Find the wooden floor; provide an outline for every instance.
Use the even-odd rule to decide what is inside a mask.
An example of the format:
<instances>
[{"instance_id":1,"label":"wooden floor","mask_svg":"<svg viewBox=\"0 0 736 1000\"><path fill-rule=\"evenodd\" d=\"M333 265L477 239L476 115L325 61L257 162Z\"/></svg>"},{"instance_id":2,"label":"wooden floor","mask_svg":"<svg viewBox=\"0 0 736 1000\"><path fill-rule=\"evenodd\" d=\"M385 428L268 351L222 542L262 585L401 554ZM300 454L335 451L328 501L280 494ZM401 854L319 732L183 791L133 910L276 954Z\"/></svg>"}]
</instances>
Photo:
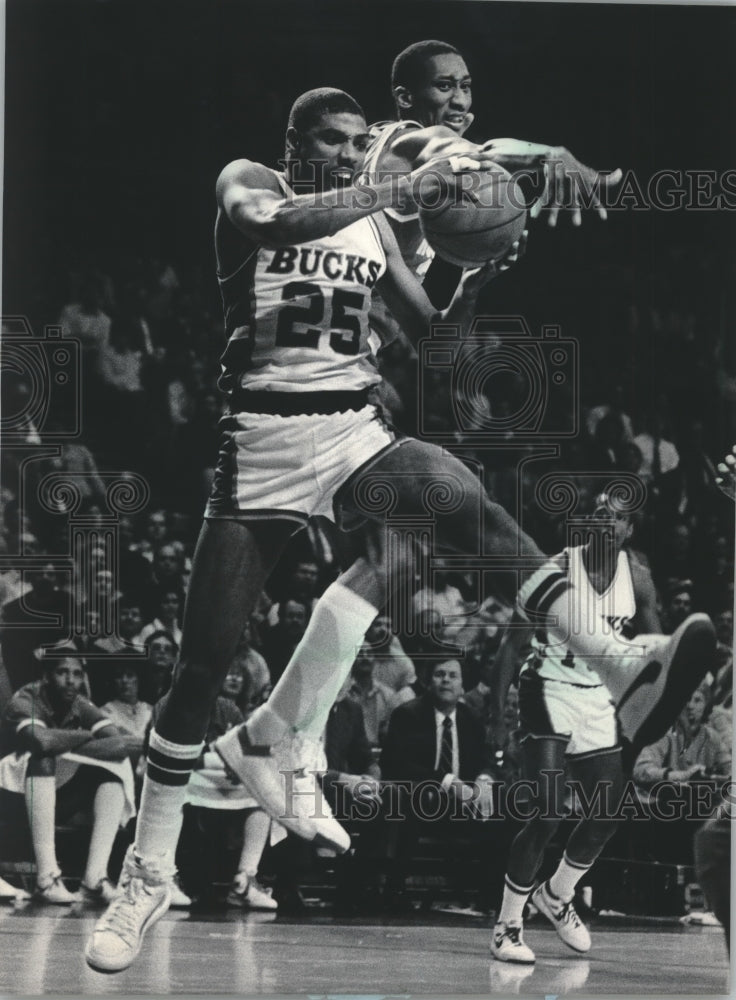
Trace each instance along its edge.
<instances>
[{"instance_id":1,"label":"wooden floor","mask_svg":"<svg viewBox=\"0 0 736 1000\"><path fill-rule=\"evenodd\" d=\"M127 971L110 977L91 971L84 962L82 947L96 917L88 912L32 906L0 908L0 995L66 994L104 996L111 994L235 994L255 996L309 994L415 994L449 996L488 994L546 996L579 992L589 996L618 994L727 995L729 971L722 933L718 928L627 928L593 927L593 950L583 959L564 947L551 928L536 924L528 928L526 938L538 956L534 968L515 968L488 958L489 928L484 926L440 925L424 922L368 924L333 920L291 922L269 915L230 915L217 919L194 918L185 912L170 912L150 933L137 962Z\"/></svg>"}]
</instances>

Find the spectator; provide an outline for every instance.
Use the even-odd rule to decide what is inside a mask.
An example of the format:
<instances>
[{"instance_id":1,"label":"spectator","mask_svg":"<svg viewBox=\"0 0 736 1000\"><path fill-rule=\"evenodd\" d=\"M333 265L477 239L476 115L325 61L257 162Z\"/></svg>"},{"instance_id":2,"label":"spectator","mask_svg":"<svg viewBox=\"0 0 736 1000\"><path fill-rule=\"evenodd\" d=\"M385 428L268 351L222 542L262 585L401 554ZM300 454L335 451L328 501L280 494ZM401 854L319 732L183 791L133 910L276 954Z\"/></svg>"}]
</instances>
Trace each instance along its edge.
<instances>
[{"instance_id":1,"label":"spectator","mask_svg":"<svg viewBox=\"0 0 736 1000\"><path fill-rule=\"evenodd\" d=\"M163 584L160 589L156 607L156 614L152 621L145 625L134 641L138 644L143 644L149 636L155 632L164 631L168 632L177 644L180 646L182 634L180 623L184 602L184 592L180 589L176 589Z\"/></svg>"},{"instance_id":2,"label":"spectator","mask_svg":"<svg viewBox=\"0 0 736 1000\"><path fill-rule=\"evenodd\" d=\"M175 542L167 542L154 550L152 561L152 571L142 596L144 608L144 614L149 616L149 621L158 614L158 607L162 592L167 589L171 592L186 593L185 584L186 556L182 545Z\"/></svg>"},{"instance_id":3,"label":"spectator","mask_svg":"<svg viewBox=\"0 0 736 1000\"><path fill-rule=\"evenodd\" d=\"M306 560L297 563L284 589L285 598L300 603L306 607L308 619L318 599L317 592L317 586L319 578L319 566L314 562ZM278 602L272 605L268 615L268 624L273 627L278 623L281 604Z\"/></svg>"},{"instance_id":4,"label":"spectator","mask_svg":"<svg viewBox=\"0 0 736 1000\"><path fill-rule=\"evenodd\" d=\"M267 664L264 658L251 644L251 626L247 624L242 633L231 668L239 669L243 677L243 683L240 695L236 697L236 703L246 718L255 708L266 700L271 690L271 678Z\"/></svg>"},{"instance_id":5,"label":"spectator","mask_svg":"<svg viewBox=\"0 0 736 1000\"><path fill-rule=\"evenodd\" d=\"M92 805L93 828L82 886L85 901L109 903L114 891L106 871L117 830L133 814L132 777L125 739L105 715L81 695L85 675L74 648L69 646L54 650L59 659L45 659L42 680L25 685L13 696L2 717L2 738L5 754L0 761L0 798L5 816L21 817L25 802L38 873L37 896L44 902L64 905L78 899L66 889L55 854L55 822Z\"/></svg>"},{"instance_id":6,"label":"spectator","mask_svg":"<svg viewBox=\"0 0 736 1000\"><path fill-rule=\"evenodd\" d=\"M370 651L363 646L360 650L351 670L351 682L346 695L361 706L368 740L372 747L378 747L383 741L391 713L398 703L394 691L374 679L374 661Z\"/></svg>"},{"instance_id":7,"label":"spectator","mask_svg":"<svg viewBox=\"0 0 736 1000\"><path fill-rule=\"evenodd\" d=\"M62 308L58 321L62 329L63 335L79 339L85 356L92 360L96 359L100 349L109 343L111 320L105 309L105 301L106 297L103 276L89 273L83 276L78 283L78 290L73 296L73 300Z\"/></svg>"},{"instance_id":8,"label":"spectator","mask_svg":"<svg viewBox=\"0 0 736 1000\"><path fill-rule=\"evenodd\" d=\"M395 705L412 699L416 696L412 686L416 681L416 672L411 658L405 653L397 636L392 633L390 618L385 614L380 614L374 619L365 636L364 647L373 660L375 680L389 688L395 693Z\"/></svg>"},{"instance_id":9,"label":"spectator","mask_svg":"<svg viewBox=\"0 0 736 1000\"><path fill-rule=\"evenodd\" d=\"M150 704L139 699L140 675L140 667L136 664L118 660L111 670L114 698L102 706L101 710L119 730L131 737L127 745L134 766L137 765L143 750L147 731L151 722L152 708Z\"/></svg>"},{"instance_id":10,"label":"spectator","mask_svg":"<svg viewBox=\"0 0 736 1000\"><path fill-rule=\"evenodd\" d=\"M170 634L163 629L150 634L145 641L145 647L148 661L141 679L141 692L143 699L151 704L155 705L170 687L172 675L178 653L178 645Z\"/></svg>"},{"instance_id":11,"label":"spectator","mask_svg":"<svg viewBox=\"0 0 736 1000\"><path fill-rule=\"evenodd\" d=\"M67 636L70 626L70 595L59 587L57 572L53 563L50 559L43 567L28 573L31 583L31 591L3 606L0 624L0 640L4 664L12 690L16 691L26 684L41 677L41 665L34 651L45 645L51 645ZM52 616L57 618L58 624L54 622Z\"/></svg>"},{"instance_id":12,"label":"spectator","mask_svg":"<svg viewBox=\"0 0 736 1000\"><path fill-rule=\"evenodd\" d=\"M349 815L350 801L371 801L379 796L380 767L374 758L364 722L363 712L360 703L346 694L335 702L329 714L324 739L326 769L322 779L323 790L329 805L341 815ZM348 794L349 800L345 801L344 792Z\"/></svg>"},{"instance_id":13,"label":"spectator","mask_svg":"<svg viewBox=\"0 0 736 1000\"><path fill-rule=\"evenodd\" d=\"M692 600L692 582L683 580L674 582L670 588L665 609L663 625L665 634L672 634L692 612L693 605Z\"/></svg>"},{"instance_id":14,"label":"spectator","mask_svg":"<svg viewBox=\"0 0 736 1000\"><path fill-rule=\"evenodd\" d=\"M275 685L285 669L305 631L308 618L308 610L305 604L294 599L289 599L279 606L278 623L268 631L263 643L263 655L268 666L272 681Z\"/></svg>"},{"instance_id":15,"label":"spectator","mask_svg":"<svg viewBox=\"0 0 736 1000\"><path fill-rule=\"evenodd\" d=\"M490 828L474 819L490 816L493 811L491 766L482 723L460 699L463 691L461 666L455 659L433 664L427 693L414 701L398 706L391 715L381 759L383 779L412 782L411 794L399 788L398 803L404 821L394 835L399 839L390 852L396 859L395 868L388 873L386 888L390 906L402 905L405 860L412 852L421 831L440 837L455 855L459 837L469 837L489 867L483 875L486 891L491 884L492 854L485 842Z\"/></svg>"},{"instance_id":16,"label":"spectator","mask_svg":"<svg viewBox=\"0 0 736 1000\"><path fill-rule=\"evenodd\" d=\"M482 808L490 809L490 767L482 724L471 710L462 703L462 674L460 664L454 659L433 665L430 675L428 692L420 698L397 707L392 713L381 758L381 769L385 778L418 781L434 779L450 800L463 804L472 794L471 782L478 781L482 787Z\"/></svg>"}]
</instances>

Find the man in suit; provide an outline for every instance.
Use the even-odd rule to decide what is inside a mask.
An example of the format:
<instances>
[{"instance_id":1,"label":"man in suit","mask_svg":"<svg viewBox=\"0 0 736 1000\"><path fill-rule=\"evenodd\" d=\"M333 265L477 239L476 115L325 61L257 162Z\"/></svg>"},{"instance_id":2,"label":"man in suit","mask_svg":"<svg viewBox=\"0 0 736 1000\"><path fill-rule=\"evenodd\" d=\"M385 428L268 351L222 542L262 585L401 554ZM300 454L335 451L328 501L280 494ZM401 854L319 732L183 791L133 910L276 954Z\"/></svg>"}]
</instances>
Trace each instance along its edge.
<instances>
[{"instance_id":1,"label":"man in suit","mask_svg":"<svg viewBox=\"0 0 736 1000\"><path fill-rule=\"evenodd\" d=\"M426 694L394 709L390 719L385 745L381 759L382 775L387 779L408 780L415 783L433 781L450 802L459 802L464 813L474 805L482 815L491 815L490 787L492 782L483 726L477 715L460 700L463 693L461 665L457 660L448 660L434 665L429 677L429 686Z\"/></svg>"},{"instance_id":2,"label":"man in suit","mask_svg":"<svg viewBox=\"0 0 736 1000\"><path fill-rule=\"evenodd\" d=\"M461 836L475 842L487 840L490 829L474 820L491 816L493 812L492 795L493 782L483 726L477 715L460 700L463 693L461 664L454 659L434 664L429 676L427 692L421 697L395 708L391 716L381 760L382 778L411 784L411 788L402 788L396 803L405 822L391 825L399 839L390 852L396 859L396 869L387 884L387 891L400 894L405 872L405 862L420 835L436 837L452 844ZM480 849L481 858L488 859L488 852Z\"/></svg>"}]
</instances>

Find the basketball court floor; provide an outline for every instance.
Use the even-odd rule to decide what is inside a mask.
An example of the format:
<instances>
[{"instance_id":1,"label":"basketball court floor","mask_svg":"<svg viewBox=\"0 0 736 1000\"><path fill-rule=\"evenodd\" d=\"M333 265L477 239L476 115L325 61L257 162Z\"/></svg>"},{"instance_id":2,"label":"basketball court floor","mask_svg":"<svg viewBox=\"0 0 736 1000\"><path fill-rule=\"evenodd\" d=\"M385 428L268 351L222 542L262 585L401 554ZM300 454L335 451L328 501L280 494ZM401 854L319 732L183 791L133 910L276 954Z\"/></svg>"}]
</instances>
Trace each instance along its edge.
<instances>
[{"instance_id":1,"label":"basketball court floor","mask_svg":"<svg viewBox=\"0 0 736 1000\"><path fill-rule=\"evenodd\" d=\"M489 959L489 925L427 922L370 923L326 918L299 920L238 913L209 918L171 911L151 930L138 961L126 972L107 976L88 969L83 958L84 943L96 917L88 911L53 911L33 905L0 908L0 996L35 995L234 994L238 995L413 994L444 996L497 994L548 997L573 993L587 995L728 995L729 966L721 930L713 927L630 927L592 926L593 950L583 958L562 946L552 929L536 923L529 927L525 937L538 956L535 967L513 967Z\"/></svg>"}]
</instances>

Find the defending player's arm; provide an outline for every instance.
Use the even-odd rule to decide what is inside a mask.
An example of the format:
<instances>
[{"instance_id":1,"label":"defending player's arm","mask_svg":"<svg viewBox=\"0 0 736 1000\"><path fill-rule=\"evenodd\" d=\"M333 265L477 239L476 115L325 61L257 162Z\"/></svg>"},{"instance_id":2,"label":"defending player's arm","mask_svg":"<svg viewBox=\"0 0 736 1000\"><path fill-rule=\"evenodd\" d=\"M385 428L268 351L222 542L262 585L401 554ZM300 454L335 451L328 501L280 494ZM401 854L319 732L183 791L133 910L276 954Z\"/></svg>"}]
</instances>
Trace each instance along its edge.
<instances>
[{"instance_id":1,"label":"defending player's arm","mask_svg":"<svg viewBox=\"0 0 736 1000\"><path fill-rule=\"evenodd\" d=\"M496 749L503 749L507 736L504 720L505 707L509 689L515 675L524 659L534 631L515 611L505 631L492 665L489 678L484 678L490 687L490 707L491 739Z\"/></svg>"},{"instance_id":2,"label":"defending player's arm","mask_svg":"<svg viewBox=\"0 0 736 1000\"><path fill-rule=\"evenodd\" d=\"M634 617L634 623L637 633L659 634L663 631L657 608L657 596L656 589L649 570L630 555L629 559L636 607L636 613Z\"/></svg>"},{"instance_id":3,"label":"defending player's arm","mask_svg":"<svg viewBox=\"0 0 736 1000\"><path fill-rule=\"evenodd\" d=\"M432 126L410 131L398 139L382 158L382 166L387 170L413 169L439 158L479 157L484 163L487 157L511 173L531 174L543 170L544 191L531 208L531 218L536 218L544 208L549 210L548 224L555 227L560 210L564 208L572 210L572 224L578 227L582 222L582 207L590 207L596 210L601 219L607 219L607 213L601 199L601 192L616 186L622 179L621 169L608 173L602 173L582 163L565 147L531 142L509 138L493 139L479 145L459 136L446 126Z\"/></svg>"}]
</instances>

